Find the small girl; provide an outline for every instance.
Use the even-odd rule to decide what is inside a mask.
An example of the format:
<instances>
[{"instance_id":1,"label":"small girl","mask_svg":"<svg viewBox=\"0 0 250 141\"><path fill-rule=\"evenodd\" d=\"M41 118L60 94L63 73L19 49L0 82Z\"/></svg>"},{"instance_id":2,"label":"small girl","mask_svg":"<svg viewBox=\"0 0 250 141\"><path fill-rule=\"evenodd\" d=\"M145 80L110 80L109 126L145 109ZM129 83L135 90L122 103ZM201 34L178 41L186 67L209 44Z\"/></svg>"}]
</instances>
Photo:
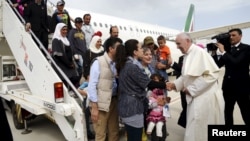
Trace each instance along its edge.
<instances>
[{"instance_id":1,"label":"small girl","mask_svg":"<svg viewBox=\"0 0 250 141\"><path fill-rule=\"evenodd\" d=\"M156 134L158 137L162 137L163 136L162 129L163 125L165 124L166 118L163 114L164 105L170 102L170 97L166 97L165 90L166 89L160 89L156 88L151 91L148 92L149 104L149 108L151 109L146 119L147 123L148 123L147 130L147 134L151 134L155 126L156 128ZM155 81L163 81L164 83L164 79L158 74L152 74L150 78Z\"/></svg>"}]
</instances>

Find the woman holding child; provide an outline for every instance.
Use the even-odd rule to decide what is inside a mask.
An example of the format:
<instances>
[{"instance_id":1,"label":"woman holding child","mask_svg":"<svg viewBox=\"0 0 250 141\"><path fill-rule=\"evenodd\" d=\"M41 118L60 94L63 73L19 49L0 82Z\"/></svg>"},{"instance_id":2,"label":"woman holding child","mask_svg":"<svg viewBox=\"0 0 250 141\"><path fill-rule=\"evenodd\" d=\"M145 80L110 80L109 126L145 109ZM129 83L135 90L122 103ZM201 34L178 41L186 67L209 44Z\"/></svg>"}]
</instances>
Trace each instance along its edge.
<instances>
[{"instance_id":1,"label":"woman holding child","mask_svg":"<svg viewBox=\"0 0 250 141\"><path fill-rule=\"evenodd\" d=\"M142 134L144 126L144 114L145 110L144 107L144 103L147 99L146 94L147 96L146 88L150 89L157 88L161 88L165 90L166 86L165 82L157 82L150 79L145 72L143 67L139 61L143 58L144 54L141 45L136 39L131 39L125 42L125 46L121 45L117 47L116 51L116 55L115 59L116 67L119 79L119 92L120 92L118 105L119 115L123 123L124 123L128 141L140 141L142 138Z\"/></svg>"}]
</instances>

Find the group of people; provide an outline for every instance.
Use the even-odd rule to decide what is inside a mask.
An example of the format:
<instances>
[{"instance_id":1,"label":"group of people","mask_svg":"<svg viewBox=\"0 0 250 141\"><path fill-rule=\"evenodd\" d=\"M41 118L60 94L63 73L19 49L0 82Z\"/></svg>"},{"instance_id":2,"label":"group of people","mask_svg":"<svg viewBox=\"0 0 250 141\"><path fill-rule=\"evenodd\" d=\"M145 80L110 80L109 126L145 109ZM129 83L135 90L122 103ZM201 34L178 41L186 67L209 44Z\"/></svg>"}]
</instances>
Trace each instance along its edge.
<instances>
[{"instance_id":1,"label":"group of people","mask_svg":"<svg viewBox=\"0 0 250 141\"><path fill-rule=\"evenodd\" d=\"M235 102L239 105L244 122L248 127L250 122L250 113L247 111L250 106L250 90L249 86L250 82L249 72L250 52L250 46L245 44L241 43L242 32L239 28L229 30L230 38L230 44L238 49L235 51L225 51L223 43L215 43L219 50L211 56L209 53L195 45L188 33L182 33L178 34L175 41L178 48L183 54L177 63L172 60L170 49L166 44L166 39L162 35L157 38L157 45L151 36L144 37L143 43L135 39L130 39L124 42L118 36L118 26L111 26L110 31L110 38L107 39L102 46L102 39L101 32L95 32L90 24L91 14L86 14L82 17L78 17L73 20L64 8L65 2L60 0L57 4L57 9L51 18L52 28L48 27L47 12L44 4L42 0L35 0L34 3L29 4L23 14L26 21L26 28L31 29L48 50L48 33L53 33L52 44L52 56L55 61L74 85L79 88L79 92L84 96L88 96L89 104L84 109L87 122L87 133L91 134L88 118L91 117L94 127L95 141L104 141L107 137L109 141L119 141L119 122L121 121L125 126L128 141L141 141L143 132L151 136L151 141L163 141L167 138L166 117L164 114L165 106L171 101L166 92L173 90L180 92L183 106L183 111L180 116L178 124L185 128L185 141L199 141L207 140L207 125L212 124L218 124L233 125L233 113ZM169 81L166 70L171 67L179 72L177 79L172 82ZM221 66L225 66L225 74L221 90L218 82L220 70ZM16 2L14 6L16 7L24 1L22 0ZM85 81L81 86L80 80L83 75ZM60 76L65 84L68 85L63 76ZM75 28L73 28L70 21L75 22Z\"/></svg>"},{"instance_id":2,"label":"group of people","mask_svg":"<svg viewBox=\"0 0 250 141\"><path fill-rule=\"evenodd\" d=\"M107 135L110 140L117 140L118 136L118 130L115 131L111 129L118 129L118 121L113 119L115 114L117 120L119 117L125 126L128 141L137 141L142 139L143 130L150 135L152 141L156 141L165 140L167 133L165 119L161 117L164 110L162 106L169 102L166 95L164 89L169 91L173 90L181 92L183 106L183 110L178 122L185 130L184 141L194 141L207 140L207 135L208 125L220 125L233 126L233 107L237 101L240 108L244 122L249 127L249 112L247 112L250 103L249 94L249 84L250 80L249 73L249 56L250 50L249 45L241 43L242 32L239 28L229 30L230 38L230 44L233 46L238 45L236 52L230 51L226 52L222 43L216 43L220 54L212 56L205 50L194 44L191 37L188 33L182 33L178 34L175 41L178 49L185 55L180 57L178 63L172 61L171 57L163 61L169 61L166 63L158 59L160 55L157 52L160 48L155 47L152 37L146 37L142 45L138 40L132 39L128 40L123 44L117 41L117 44L110 45L108 51L112 51L113 56L106 57L106 62L104 61L105 55L95 61L91 71L90 76L99 77L99 81L96 79L90 79L88 92L92 110L91 115L95 128L97 140L104 140ZM166 69L171 67L179 71L179 77L174 81L170 83L168 79L165 81L158 80L164 78L164 74L159 73L160 68ZM220 73L220 67L225 66L226 70L221 90L218 80ZM117 102L118 114L113 111L114 105L112 104ZM153 79L157 71L161 78ZM149 110L144 107L148 108L154 104L156 109ZM113 71L115 62L116 71ZM118 104L117 101L117 91L118 93ZM108 128L107 132L97 132L100 131L106 131ZM113 123L116 122L116 127ZM110 94L103 94L105 92Z\"/></svg>"}]
</instances>

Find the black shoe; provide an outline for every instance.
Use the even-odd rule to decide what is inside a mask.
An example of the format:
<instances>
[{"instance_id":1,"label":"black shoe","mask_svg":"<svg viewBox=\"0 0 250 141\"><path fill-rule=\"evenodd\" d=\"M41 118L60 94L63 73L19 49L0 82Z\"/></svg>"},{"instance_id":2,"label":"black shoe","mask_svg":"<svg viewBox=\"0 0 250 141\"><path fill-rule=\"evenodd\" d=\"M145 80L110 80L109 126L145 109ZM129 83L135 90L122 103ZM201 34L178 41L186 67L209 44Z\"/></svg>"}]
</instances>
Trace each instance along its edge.
<instances>
[{"instance_id":1,"label":"black shoe","mask_svg":"<svg viewBox=\"0 0 250 141\"><path fill-rule=\"evenodd\" d=\"M87 135L88 139L95 139L95 135L92 133L88 133Z\"/></svg>"}]
</instances>

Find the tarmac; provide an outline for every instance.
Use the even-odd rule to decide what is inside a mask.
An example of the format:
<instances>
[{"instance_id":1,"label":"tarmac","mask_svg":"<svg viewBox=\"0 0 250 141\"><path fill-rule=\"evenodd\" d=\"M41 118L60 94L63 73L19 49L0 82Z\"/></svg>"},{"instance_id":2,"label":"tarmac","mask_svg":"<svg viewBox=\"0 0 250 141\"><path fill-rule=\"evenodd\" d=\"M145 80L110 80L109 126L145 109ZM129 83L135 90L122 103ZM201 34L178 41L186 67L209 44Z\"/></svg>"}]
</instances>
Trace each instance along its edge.
<instances>
[{"instance_id":1,"label":"tarmac","mask_svg":"<svg viewBox=\"0 0 250 141\"><path fill-rule=\"evenodd\" d=\"M15 129L10 111L6 110L8 120L11 127L12 132L14 140L15 141L66 141L66 140L63 135L58 126L54 123L42 116L40 116L29 122L28 123L28 129L32 131L33 132L26 134L22 134L24 133L24 129L20 130ZM167 141L183 141L183 140L185 129L178 125L177 122L180 113L182 109L181 108L180 98L179 93L172 91L168 93L171 98L170 108L171 116L167 121L167 130L168 128L169 135L166 140ZM237 104L236 104L234 112L234 123L237 124L244 124ZM121 132L121 137L120 141L125 141L126 139L124 132ZM170 81L174 80L175 78L174 76L170 76ZM223 75L222 73L220 80L220 84L222 79Z\"/></svg>"}]
</instances>

